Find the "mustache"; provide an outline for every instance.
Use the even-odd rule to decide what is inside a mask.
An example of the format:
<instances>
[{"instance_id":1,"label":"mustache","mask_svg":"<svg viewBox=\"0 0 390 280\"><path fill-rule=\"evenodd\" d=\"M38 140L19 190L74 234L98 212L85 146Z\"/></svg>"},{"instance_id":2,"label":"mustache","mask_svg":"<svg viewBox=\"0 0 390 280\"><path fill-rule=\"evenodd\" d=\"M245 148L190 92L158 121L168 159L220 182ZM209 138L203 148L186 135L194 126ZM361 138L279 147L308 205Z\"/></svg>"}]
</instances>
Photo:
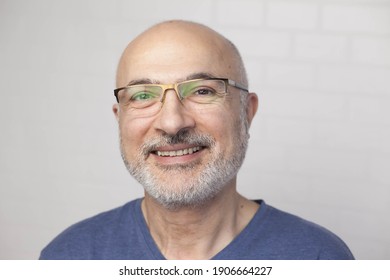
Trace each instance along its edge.
<instances>
[{"instance_id":1,"label":"mustache","mask_svg":"<svg viewBox=\"0 0 390 280\"><path fill-rule=\"evenodd\" d=\"M194 132L190 132L186 130L183 130L174 135L166 135L168 134L158 136L148 140L140 147L140 151L142 155L146 157L152 152L158 150L158 148L171 145L180 144L199 146L206 147L211 147L215 146L215 139L211 136L207 134L201 134Z\"/></svg>"}]
</instances>

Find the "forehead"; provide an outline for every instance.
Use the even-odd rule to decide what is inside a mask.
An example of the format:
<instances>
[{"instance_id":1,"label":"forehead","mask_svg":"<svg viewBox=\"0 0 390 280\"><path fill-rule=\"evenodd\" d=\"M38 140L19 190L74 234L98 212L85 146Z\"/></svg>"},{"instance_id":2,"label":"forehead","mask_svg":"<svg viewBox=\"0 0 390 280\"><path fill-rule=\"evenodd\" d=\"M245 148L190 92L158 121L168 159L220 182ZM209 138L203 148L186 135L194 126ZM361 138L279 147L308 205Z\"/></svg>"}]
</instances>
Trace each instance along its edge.
<instances>
[{"instance_id":1,"label":"forehead","mask_svg":"<svg viewBox=\"0 0 390 280\"><path fill-rule=\"evenodd\" d=\"M234 68L232 54L226 42L216 33L201 29L165 28L161 30L154 30L139 37L130 44L122 56L120 64L118 68L118 79L117 83L121 85L125 84L130 80L147 78L157 80L166 83L171 83L180 80L194 73L209 73L214 76L225 77L231 77Z\"/></svg>"}]
</instances>

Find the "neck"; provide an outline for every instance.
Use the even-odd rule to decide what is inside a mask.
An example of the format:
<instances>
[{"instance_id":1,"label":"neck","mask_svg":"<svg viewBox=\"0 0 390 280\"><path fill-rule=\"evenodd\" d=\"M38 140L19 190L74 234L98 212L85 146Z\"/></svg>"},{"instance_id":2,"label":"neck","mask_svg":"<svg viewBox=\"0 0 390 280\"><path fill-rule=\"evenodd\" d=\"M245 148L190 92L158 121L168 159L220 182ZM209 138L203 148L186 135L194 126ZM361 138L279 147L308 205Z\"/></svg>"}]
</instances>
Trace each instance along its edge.
<instances>
[{"instance_id":1,"label":"neck","mask_svg":"<svg viewBox=\"0 0 390 280\"><path fill-rule=\"evenodd\" d=\"M216 197L205 204L198 207L185 208L177 209L174 211L164 208L152 198L146 194L142 204L142 210L152 236L163 255L168 259L210 259L225 247L240 233L253 217L258 208L257 204L244 198L236 192L235 181L228 186Z\"/></svg>"}]
</instances>

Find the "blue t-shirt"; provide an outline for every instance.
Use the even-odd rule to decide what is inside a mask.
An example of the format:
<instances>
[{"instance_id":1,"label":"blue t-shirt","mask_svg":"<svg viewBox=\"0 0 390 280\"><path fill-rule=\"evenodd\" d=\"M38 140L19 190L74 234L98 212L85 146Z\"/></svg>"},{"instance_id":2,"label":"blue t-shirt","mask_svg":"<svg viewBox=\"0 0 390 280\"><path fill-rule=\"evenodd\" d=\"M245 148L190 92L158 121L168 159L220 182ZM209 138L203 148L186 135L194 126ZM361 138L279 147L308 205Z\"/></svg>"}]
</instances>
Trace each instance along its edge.
<instances>
[{"instance_id":1,"label":"blue t-shirt","mask_svg":"<svg viewBox=\"0 0 390 280\"><path fill-rule=\"evenodd\" d=\"M250 222L234 240L212 258L216 260L241 259L248 259L252 260L263 259L273 260L278 259L299 259L303 260L314 259L353 259L353 255L343 241L327 230L317 225L269 206L263 201L257 201L261 206ZM53 240L41 253L40 259L105 259L160 260L165 259L159 250L149 231L141 210L141 198L128 203L123 206L82 221L68 228Z\"/></svg>"}]
</instances>

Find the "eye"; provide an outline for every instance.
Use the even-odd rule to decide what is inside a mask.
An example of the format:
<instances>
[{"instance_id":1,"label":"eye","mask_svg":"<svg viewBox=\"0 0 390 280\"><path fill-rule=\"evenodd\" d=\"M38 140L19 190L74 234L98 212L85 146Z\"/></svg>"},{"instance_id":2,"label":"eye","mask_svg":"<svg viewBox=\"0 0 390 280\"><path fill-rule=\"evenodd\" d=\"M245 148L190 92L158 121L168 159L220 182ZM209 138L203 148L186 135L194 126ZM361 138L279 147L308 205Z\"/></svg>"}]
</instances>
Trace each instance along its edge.
<instances>
[{"instance_id":1,"label":"eye","mask_svg":"<svg viewBox=\"0 0 390 280\"><path fill-rule=\"evenodd\" d=\"M195 95L208 96L213 95L215 94L215 90L210 89L206 88L200 88L202 89L198 89L194 90L192 94Z\"/></svg>"},{"instance_id":2,"label":"eye","mask_svg":"<svg viewBox=\"0 0 390 280\"><path fill-rule=\"evenodd\" d=\"M180 95L183 99L188 99L188 102L193 102L201 104L205 104L213 102L219 98L224 96L223 91L224 93L224 83L218 80L192 80L194 81L189 81L181 83L178 88Z\"/></svg>"},{"instance_id":3,"label":"eye","mask_svg":"<svg viewBox=\"0 0 390 280\"><path fill-rule=\"evenodd\" d=\"M131 100L132 101L149 101L154 99L158 97L158 95L154 93L150 92L145 92L146 91L142 92L138 92L132 95Z\"/></svg>"}]
</instances>

